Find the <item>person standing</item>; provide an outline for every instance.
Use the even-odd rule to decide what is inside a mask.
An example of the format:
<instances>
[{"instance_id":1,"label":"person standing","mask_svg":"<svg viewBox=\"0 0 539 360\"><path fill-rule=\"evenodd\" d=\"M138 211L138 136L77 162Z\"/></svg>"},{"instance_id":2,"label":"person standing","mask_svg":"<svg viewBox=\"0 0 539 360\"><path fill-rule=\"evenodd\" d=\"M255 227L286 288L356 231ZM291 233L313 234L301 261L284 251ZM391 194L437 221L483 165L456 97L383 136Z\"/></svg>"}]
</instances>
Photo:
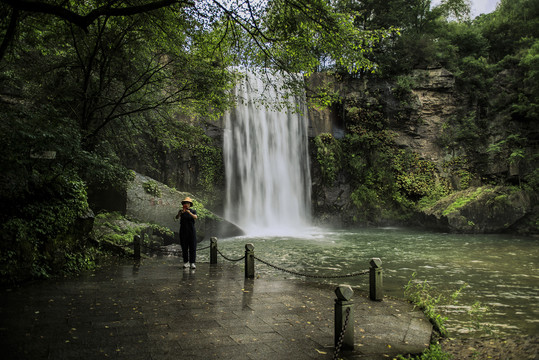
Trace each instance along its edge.
<instances>
[{"instance_id":1,"label":"person standing","mask_svg":"<svg viewBox=\"0 0 539 360\"><path fill-rule=\"evenodd\" d=\"M180 231L179 229L180 244L182 251L182 255L184 263L183 267L194 269L196 268L196 245L197 247L196 234L195 221L197 217L196 209L192 209L193 203L191 197L187 197L181 202L182 206L175 218L180 220Z\"/></svg>"}]
</instances>

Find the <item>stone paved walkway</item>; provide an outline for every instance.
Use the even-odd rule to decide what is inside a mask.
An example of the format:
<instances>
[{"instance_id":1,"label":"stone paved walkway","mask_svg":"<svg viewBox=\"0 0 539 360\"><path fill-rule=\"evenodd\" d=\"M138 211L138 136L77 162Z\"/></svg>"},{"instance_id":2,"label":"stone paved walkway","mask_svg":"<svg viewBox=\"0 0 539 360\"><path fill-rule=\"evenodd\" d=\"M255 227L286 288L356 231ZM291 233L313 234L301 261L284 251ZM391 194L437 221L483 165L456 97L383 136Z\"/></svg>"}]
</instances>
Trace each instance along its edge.
<instances>
[{"instance_id":1,"label":"stone paved walkway","mask_svg":"<svg viewBox=\"0 0 539 360\"><path fill-rule=\"evenodd\" d=\"M2 290L0 304L0 343L3 359L269 359L332 359L334 351L333 343L334 287L295 280L270 278L245 279L242 265L229 263L214 265L200 263L195 271L182 269L177 257L144 260L139 266L119 265L74 279L41 282L6 291ZM354 299L355 323L355 351L340 354L343 359L392 359L396 354L420 352L429 344L432 328L422 313L406 302L387 298L380 302L372 302L360 291L355 290Z\"/></svg>"}]
</instances>

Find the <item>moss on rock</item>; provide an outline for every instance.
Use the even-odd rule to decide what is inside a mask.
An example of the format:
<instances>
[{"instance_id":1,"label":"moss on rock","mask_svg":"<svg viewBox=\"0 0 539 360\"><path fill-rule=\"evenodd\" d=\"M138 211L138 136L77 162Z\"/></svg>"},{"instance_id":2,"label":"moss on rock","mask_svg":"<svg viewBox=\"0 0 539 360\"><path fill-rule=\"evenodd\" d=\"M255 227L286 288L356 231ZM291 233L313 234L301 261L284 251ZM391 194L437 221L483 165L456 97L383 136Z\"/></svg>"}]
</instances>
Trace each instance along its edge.
<instances>
[{"instance_id":1,"label":"moss on rock","mask_svg":"<svg viewBox=\"0 0 539 360\"><path fill-rule=\"evenodd\" d=\"M424 211L426 225L434 225L447 231L469 233L494 233L512 231L520 222L537 212L533 205L535 202L533 194L519 188L499 186L484 186L482 187L474 187L453 194L442 199L432 206ZM528 227L528 233L538 233L538 228Z\"/></svg>"}]
</instances>

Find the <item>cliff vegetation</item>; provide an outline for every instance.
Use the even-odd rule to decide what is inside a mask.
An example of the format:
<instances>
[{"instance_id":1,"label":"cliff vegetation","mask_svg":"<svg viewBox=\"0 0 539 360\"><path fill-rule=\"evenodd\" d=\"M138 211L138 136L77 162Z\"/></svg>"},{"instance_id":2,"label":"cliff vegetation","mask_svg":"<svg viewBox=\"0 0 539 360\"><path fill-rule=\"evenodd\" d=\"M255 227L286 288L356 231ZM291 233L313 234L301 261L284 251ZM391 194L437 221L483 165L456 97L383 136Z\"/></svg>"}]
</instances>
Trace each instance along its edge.
<instances>
[{"instance_id":1,"label":"cliff vegetation","mask_svg":"<svg viewBox=\"0 0 539 360\"><path fill-rule=\"evenodd\" d=\"M383 40L382 45L370 55L379 67L377 72L352 76L335 68L310 82L311 87L323 85L339 95L339 101L333 103L331 111L344 128L340 132L330 131L318 134L313 141L313 205L319 222L347 226L396 224L434 227L454 232L502 232L507 231L538 234L537 198L538 182L537 82L538 68L537 38L538 8L532 1L502 1L495 12L469 20L462 8L441 7L427 10L397 1L351 3L343 1L340 6L365 15L356 21L367 28L399 27L402 33ZM479 195L489 192L497 194L487 199Z\"/></svg>"}]
</instances>

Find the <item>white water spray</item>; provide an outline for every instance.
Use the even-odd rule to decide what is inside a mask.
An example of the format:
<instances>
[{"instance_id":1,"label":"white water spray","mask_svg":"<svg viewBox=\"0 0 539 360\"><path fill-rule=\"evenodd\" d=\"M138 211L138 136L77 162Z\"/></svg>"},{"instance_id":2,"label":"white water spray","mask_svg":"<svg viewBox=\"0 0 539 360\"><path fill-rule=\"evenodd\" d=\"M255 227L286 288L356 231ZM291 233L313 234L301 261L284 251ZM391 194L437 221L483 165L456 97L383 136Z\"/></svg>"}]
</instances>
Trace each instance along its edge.
<instances>
[{"instance_id":1,"label":"white water spray","mask_svg":"<svg viewBox=\"0 0 539 360\"><path fill-rule=\"evenodd\" d=\"M277 111L260 105L261 97L279 102L279 95L275 90L282 83L282 79L273 78L270 87L252 74L247 74L245 79L235 90L239 100L235 108L225 116L224 157L226 173L226 195L225 218L241 227L249 235L293 235L306 228L310 221L310 173L309 169L306 108L304 99L289 99L291 104L288 109Z\"/></svg>"}]
</instances>

